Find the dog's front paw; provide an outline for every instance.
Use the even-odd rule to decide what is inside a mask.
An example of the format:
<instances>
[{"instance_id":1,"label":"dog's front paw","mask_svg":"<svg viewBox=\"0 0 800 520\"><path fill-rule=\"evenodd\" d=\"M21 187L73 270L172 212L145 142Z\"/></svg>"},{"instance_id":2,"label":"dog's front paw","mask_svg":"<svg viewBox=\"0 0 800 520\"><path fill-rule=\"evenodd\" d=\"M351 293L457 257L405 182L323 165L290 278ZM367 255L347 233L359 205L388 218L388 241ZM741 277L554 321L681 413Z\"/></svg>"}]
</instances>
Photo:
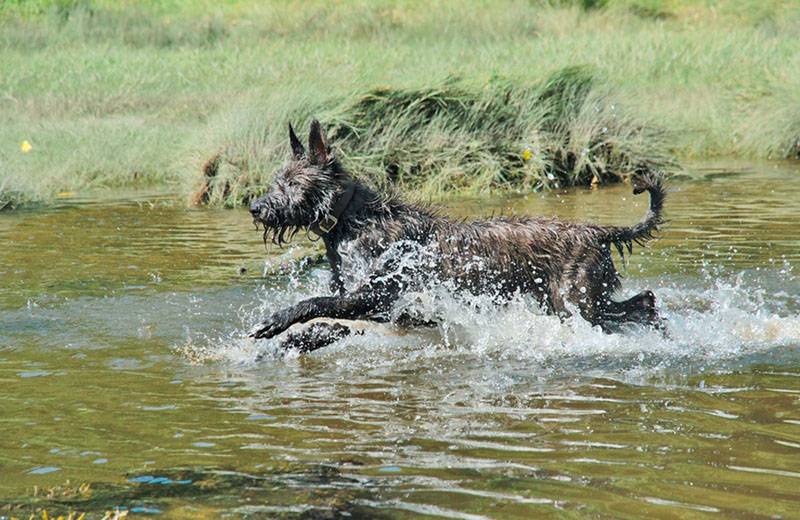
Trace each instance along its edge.
<instances>
[{"instance_id":1,"label":"dog's front paw","mask_svg":"<svg viewBox=\"0 0 800 520\"><path fill-rule=\"evenodd\" d=\"M254 331L249 336L255 339L268 339L273 337L288 329L292 324L286 312L278 312L269 317L256 327Z\"/></svg>"}]
</instances>

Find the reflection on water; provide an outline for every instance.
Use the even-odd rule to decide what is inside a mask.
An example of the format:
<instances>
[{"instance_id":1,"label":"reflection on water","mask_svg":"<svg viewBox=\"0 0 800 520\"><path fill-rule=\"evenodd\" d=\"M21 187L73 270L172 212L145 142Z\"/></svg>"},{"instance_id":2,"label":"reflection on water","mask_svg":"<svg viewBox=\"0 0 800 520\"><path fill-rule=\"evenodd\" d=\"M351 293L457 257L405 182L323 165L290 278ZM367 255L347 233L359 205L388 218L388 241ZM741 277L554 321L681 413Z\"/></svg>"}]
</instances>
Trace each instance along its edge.
<instances>
[{"instance_id":1,"label":"reflection on water","mask_svg":"<svg viewBox=\"0 0 800 520\"><path fill-rule=\"evenodd\" d=\"M652 287L669 321L668 335L640 330L606 336L577 319L562 323L519 301L504 309L478 308L445 298L435 300L447 326L434 334L376 329L309 356L274 356L269 342L253 343L242 335L260 315L322 290L328 274L323 267L291 261L314 250L302 242L294 250L266 252L245 211L187 210L170 198L150 196L135 202L83 202L52 209L0 215L0 383L0 516L33 510L102 512L121 507L142 515L213 516L223 513L269 517L366 517L528 518L536 516L794 516L800 496L800 282L800 179L794 171L771 170L674 186L667 205L670 222L659 243L632 256L623 286L626 294ZM624 188L532 195L492 202L468 201L450 207L451 214L529 212L614 223L638 221L648 202Z\"/></svg>"}]
</instances>

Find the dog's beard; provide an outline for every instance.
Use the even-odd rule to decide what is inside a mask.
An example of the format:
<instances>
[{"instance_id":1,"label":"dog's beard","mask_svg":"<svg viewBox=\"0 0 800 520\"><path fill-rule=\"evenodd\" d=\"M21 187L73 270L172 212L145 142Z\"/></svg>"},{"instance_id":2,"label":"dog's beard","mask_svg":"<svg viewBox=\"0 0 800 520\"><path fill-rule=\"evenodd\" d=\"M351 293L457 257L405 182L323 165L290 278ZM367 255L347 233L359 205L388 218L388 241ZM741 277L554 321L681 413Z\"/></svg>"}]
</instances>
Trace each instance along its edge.
<instances>
[{"instance_id":1,"label":"dog's beard","mask_svg":"<svg viewBox=\"0 0 800 520\"><path fill-rule=\"evenodd\" d=\"M302 228L302 226L285 224L276 226L269 226L262 223L264 228L263 235L263 239L266 246L268 240L273 244L283 248L283 245L290 243L293 238ZM256 219L254 222L257 229L260 221Z\"/></svg>"}]
</instances>

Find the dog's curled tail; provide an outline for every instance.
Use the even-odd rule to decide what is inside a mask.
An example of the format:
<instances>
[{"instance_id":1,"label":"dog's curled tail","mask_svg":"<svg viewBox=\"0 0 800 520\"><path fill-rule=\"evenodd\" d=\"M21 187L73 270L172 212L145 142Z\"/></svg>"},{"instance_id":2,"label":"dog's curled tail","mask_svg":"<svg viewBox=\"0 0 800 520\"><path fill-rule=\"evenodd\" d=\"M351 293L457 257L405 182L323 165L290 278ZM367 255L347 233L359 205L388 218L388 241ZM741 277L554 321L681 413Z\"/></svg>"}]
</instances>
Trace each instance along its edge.
<instances>
[{"instance_id":1,"label":"dog's curled tail","mask_svg":"<svg viewBox=\"0 0 800 520\"><path fill-rule=\"evenodd\" d=\"M608 242L613 244L624 258L623 250L625 246L630 254L634 243L641 245L654 238L654 234L665 221L662 215L664 202L666 198L666 192L663 182L663 176L656 174L636 176L632 180L634 195L647 191L650 197L650 205L647 213L642 221L630 227L616 227L610 228L607 237Z\"/></svg>"}]
</instances>

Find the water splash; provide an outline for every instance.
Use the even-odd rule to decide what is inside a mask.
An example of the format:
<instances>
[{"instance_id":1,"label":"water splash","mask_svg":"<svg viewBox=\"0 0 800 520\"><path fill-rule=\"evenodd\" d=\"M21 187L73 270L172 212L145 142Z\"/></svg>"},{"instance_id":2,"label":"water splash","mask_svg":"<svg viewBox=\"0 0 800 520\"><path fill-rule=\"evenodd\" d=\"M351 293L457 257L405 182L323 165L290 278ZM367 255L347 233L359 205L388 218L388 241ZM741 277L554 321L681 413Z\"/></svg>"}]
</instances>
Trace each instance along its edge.
<instances>
[{"instance_id":1,"label":"water splash","mask_svg":"<svg viewBox=\"0 0 800 520\"><path fill-rule=\"evenodd\" d=\"M453 365L498 363L526 369L533 374L581 374L639 379L670 371L688 373L710 370L725 371L759 363L786 363L800 360L800 304L793 295L800 294L800 281L789 265L727 273L722 267L705 266L699 276L671 275L657 279L637 279L626 283L625 295L653 287L668 328L666 333L631 324L618 333L607 334L577 316L564 320L543 314L532 299L519 295L498 307L495 295L454 297L442 284L433 284L425 290L406 294L396 307L411 308L424 319L435 319L439 325L432 329L405 330L384 324L359 324L365 334L349 337L313 355L320 359L349 369L440 364L441 360ZM221 335L212 333L195 337L179 350L197 362L215 361L248 367L261 363L292 363L298 354L278 352L276 340L253 341L245 335L261 317L310 296L327 292L328 271L313 269L307 275L294 271L272 286L258 288L258 307L239 310L239 326Z\"/></svg>"}]
</instances>

